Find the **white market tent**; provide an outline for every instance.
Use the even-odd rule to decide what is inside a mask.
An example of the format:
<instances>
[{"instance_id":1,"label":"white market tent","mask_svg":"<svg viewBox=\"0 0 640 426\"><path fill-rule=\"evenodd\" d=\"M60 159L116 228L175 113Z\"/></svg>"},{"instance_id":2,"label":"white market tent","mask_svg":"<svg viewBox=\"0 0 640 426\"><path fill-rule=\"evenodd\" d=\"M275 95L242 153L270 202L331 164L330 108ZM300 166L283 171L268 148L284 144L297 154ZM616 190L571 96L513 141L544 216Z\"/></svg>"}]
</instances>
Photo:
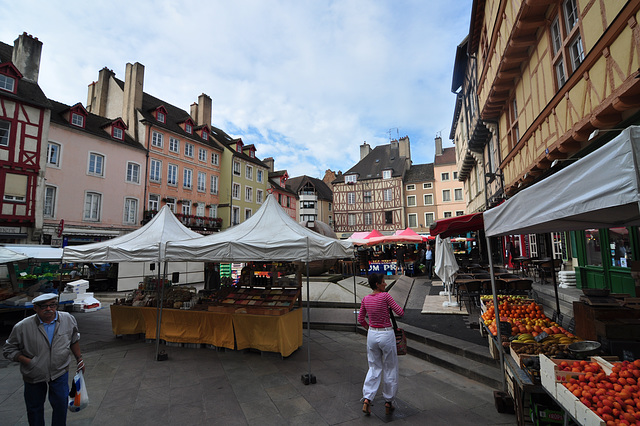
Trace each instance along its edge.
<instances>
[{"instance_id":1,"label":"white market tent","mask_svg":"<svg viewBox=\"0 0 640 426\"><path fill-rule=\"evenodd\" d=\"M29 257L23 254L18 253L14 251L4 247L0 247L0 264L10 263L17 262L28 259Z\"/></svg>"},{"instance_id":2,"label":"white market tent","mask_svg":"<svg viewBox=\"0 0 640 426\"><path fill-rule=\"evenodd\" d=\"M262 206L251 218L240 224L219 233L191 240L173 241L167 243L165 257L167 261L199 261L222 262L278 261L294 261L309 262L318 260L348 258L353 257L352 243L324 236L300 225L286 213L278 203L274 196L270 194Z\"/></svg>"},{"instance_id":3,"label":"white market tent","mask_svg":"<svg viewBox=\"0 0 640 426\"><path fill-rule=\"evenodd\" d=\"M201 237L201 235L184 226L175 216L168 207L164 206L146 225L125 235L97 243L77 246L68 246L64 248L63 258L65 262L164 262L164 246L169 241L176 241Z\"/></svg>"},{"instance_id":4,"label":"white market tent","mask_svg":"<svg viewBox=\"0 0 640 426\"><path fill-rule=\"evenodd\" d=\"M56 248L48 246L38 245L10 245L8 244L3 247L14 252L25 256L30 259L43 262L47 261L54 262L60 262L64 251L60 248Z\"/></svg>"},{"instance_id":5,"label":"white market tent","mask_svg":"<svg viewBox=\"0 0 640 426\"><path fill-rule=\"evenodd\" d=\"M538 183L520 192L502 204L483 213L485 231L489 252L491 252L490 237L495 236L534 233L542 233L600 228L622 227L640 225L640 126L631 126L605 145L579 160ZM493 270L492 256L490 262L494 300L494 307L498 307ZM503 362L502 344L498 344L502 366ZM500 326L497 338L501 339ZM503 370L503 387L505 386Z\"/></svg>"}]
</instances>

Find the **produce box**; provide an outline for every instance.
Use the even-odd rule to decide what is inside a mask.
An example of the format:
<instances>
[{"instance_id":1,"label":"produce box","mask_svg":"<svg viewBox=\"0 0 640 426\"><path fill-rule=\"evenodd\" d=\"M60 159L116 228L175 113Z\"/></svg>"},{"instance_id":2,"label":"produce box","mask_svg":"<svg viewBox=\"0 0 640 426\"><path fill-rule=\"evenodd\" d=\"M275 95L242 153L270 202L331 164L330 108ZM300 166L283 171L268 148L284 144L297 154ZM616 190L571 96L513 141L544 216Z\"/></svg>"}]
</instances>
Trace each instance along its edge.
<instances>
[{"instance_id":1,"label":"produce box","mask_svg":"<svg viewBox=\"0 0 640 426\"><path fill-rule=\"evenodd\" d=\"M608 339L620 339L635 340L640 339L640 319L632 318L620 318L618 319L594 320L594 324L597 335L606 337Z\"/></svg>"},{"instance_id":2,"label":"produce box","mask_svg":"<svg viewBox=\"0 0 640 426\"><path fill-rule=\"evenodd\" d=\"M546 425L550 423L555 423L564 424L564 412L547 394L536 394L538 395L530 394L530 404L531 416L534 420L534 424L539 425Z\"/></svg>"},{"instance_id":3,"label":"produce box","mask_svg":"<svg viewBox=\"0 0 640 426\"><path fill-rule=\"evenodd\" d=\"M580 425L589 426L606 426L606 422L590 409L583 404L580 400L577 400L576 405L576 413L574 417Z\"/></svg>"},{"instance_id":4,"label":"produce box","mask_svg":"<svg viewBox=\"0 0 640 426\"><path fill-rule=\"evenodd\" d=\"M555 383L556 389L555 397L562 409L569 414L578 420L578 411L577 407L579 403L583 408L584 406L575 395L574 395L565 387L560 383Z\"/></svg>"},{"instance_id":5,"label":"produce box","mask_svg":"<svg viewBox=\"0 0 640 426\"><path fill-rule=\"evenodd\" d=\"M549 382L547 383L556 382L563 383L568 381L572 378L578 378L580 373L568 371L561 371L559 368L559 364L564 361L572 363L576 360L552 359L544 355L540 355L541 372L543 387L545 382L545 375Z\"/></svg>"},{"instance_id":6,"label":"produce box","mask_svg":"<svg viewBox=\"0 0 640 426\"><path fill-rule=\"evenodd\" d=\"M524 364L523 363L524 360L531 357L536 357L539 355L523 354L518 354L516 351L517 349L531 344L513 341L512 341L510 345L510 353L512 357L516 362L518 366L522 368Z\"/></svg>"}]
</instances>

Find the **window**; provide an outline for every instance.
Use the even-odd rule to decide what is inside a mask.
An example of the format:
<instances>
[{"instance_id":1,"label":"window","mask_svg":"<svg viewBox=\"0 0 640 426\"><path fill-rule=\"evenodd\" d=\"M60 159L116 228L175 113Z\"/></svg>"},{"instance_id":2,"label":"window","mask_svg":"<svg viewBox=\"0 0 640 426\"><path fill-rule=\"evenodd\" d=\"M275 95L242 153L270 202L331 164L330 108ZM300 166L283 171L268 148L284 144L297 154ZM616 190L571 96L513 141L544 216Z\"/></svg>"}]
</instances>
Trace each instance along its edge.
<instances>
[{"instance_id":1,"label":"window","mask_svg":"<svg viewBox=\"0 0 640 426\"><path fill-rule=\"evenodd\" d=\"M239 207L233 207L232 212L232 225L238 225L240 222L240 212Z\"/></svg>"},{"instance_id":2,"label":"window","mask_svg":"<svg viewBox=\"0 0 640 426\"><path fill-rule=\"evenodd\" d=\"M2 89L10 92L14 92L15 84L15 79L6 75L0 74L0 89Z\"/></svg>"},{"instance_id":3,"label":"window","mask_svg":"<svg viewBox=\"0 0 640 426\"><path fill-rule=\"evenodd\" d=\"M249 202L253 202L253 188L247 186L246 188L245 186L245 201Z\"/></svg>"},{"instance_id":4,"label":"window","mask_svg":"<svg viewBox=\"0 0 640 426\"><path fill-rule=\"evenodd\" d=\"M169 164L168 167L167 180L167 184L173 186L177 186L178 184L177 178L178 170L178 166L173 164Z\"/></svg>"},{"instance_id":5,"label":"window","mask_svg":"<svg viewBox=\"0 0 640 426\"><path fill-rule=\"evenodd\" d=\"M414 195L410 195L412 196L407 196L407 206L410 207L414 207L417 205L416 202L416 196Z\"/></svg>"},{"instance_id":6,"label":"window","mask_svg":"<svg viewBox=\"0 0 640 426\"><path fill-rule=\"evenodd\" d=\"M263 201L263 191L259 189L257 189L256 192L256 203L257 203L261 204Z\"/></svg>"},{"instance_id":7,"label":"window","mask_svg":"<svg viewBox=\"0 0 640 426\"><path fill-rule=\"evenodd\" d=\"M166 198L166 204L169 208L175 215L176 212L176 199L174 198Z\"/></svg>"},{"instance_id":8,"label":"window","mask_svg":"<svg viewBox=\"0 0 640 426\"><path fill-rule=\"evenodd\" d=\"M289 208L291 207L291 202L290 204L291 198L292 197L286 196L286 207Z\"/></svg>"},{"instance_id":9,"label":"window","mask_svg":"<svg viewBox=\"0 0 640 426\"><path fill-rule=\"evenodd\" d=\"M136 163L130 162L127 163L126 182L138 184L140 183L140 165Z\"/></svg>"},{"instance_id":10,"label":"window","mask_svg":"<svg viewBox=\"0 0 640 426\"><path fill-rule=\"evenodd\" d=\"M425 226L428 227L435 221L434 214L435 213L425 213Z\"/></svg>"},{"instance_id":11,"label":"window","mask_svg":"<svg viewBox=\"0 0 640 426\"><path fill-rule=\"evenodd\" d=\"M517 103L515 95L511 99L509 103L509 110L507 116L507 135L509 147L509 150L512 150L517 144L520 138L519 132L518 119L518 112Z\"/></svg>"},{"instance_id":12,"label":"window","mask_svg":"<svg viewBox=\"0 0 640 426\"><path fill-rule=\"evenodd\" d=\"M148 210L153 211L158 211L159 209L159 205L160 199L159 195L154 194L150 194L149 196L148 205Z\"/></svg>"},{"instance_id":13,"label":"window","mask_svg":"<svg viewBox=\"0 0 640 426\"><path fill-rule=\"evenodd\" d=\"M442 191L442 196L443 202L450 202L451 200L451 191L448 189Z\"/></svg>"},{"instance_id":14,"label":"window","mask_svg":"<svg viewBox=\"0 0 640 426\"><path fill-rule=\"evenodd\" d=\"M529 253L531 258L537 258L538 256L537 243L537 238L536 234L530 234L528 235L529 239Z\"/></svg>"},{"instance_id":15,"label":"window","mask_svg":"<svg viewBox=\"0 0 640 426\"><path fill-rule=\"evenodd\" d=\"M390 189L384 189L383 196L384 201L392 201L393 199L393 189L389 188Z\"/></svg>"},{"instance_id":16,"label":"window","mask_svg":"<svg viewBox=\"0 0 640 426\"><path fill-rule=\"evenodd\" d=\"M585 243L586 249L587 265L598 266L602 266L602 257L600 241L600 234L598 229L586 229L585 232Z\"/></svg>"},{"instance_id":17,"label":"window","mask_svg":"<svg viewBox=\"0 0 640 426\"><path fill-rule=\"evenodd\" d=\"M196 216L203 217L205 216L205 204L203 203L199 203L196 209Z\"/></svg>"},{"instance_id":18,"label":"window","mask_svg":"<svg viewBox=\"0 0 640 426\"><path fill-rule=\"evenodd\" d=\"M203 130L202 133L202 139L207 140L208 140L208 132L205 130Z\"/></svg>"},{"instance_id":19,"label":"window","mask_svg":"<svg viewBox=\"0 0 640 426\"><path fill-rule=\"evenodd\" d=\"M212 175L210 181L211 179L211 185L210 192L213 194L218 194L218 176L216 176Z\"/></svg>"},{"instance_id":20,"label":"window","mask_svg":"<svg viewBox=\"0 0 640 426\"><path fill-rule=\"evenodd\" d=\"M47 165L51 166L60 167L60 153L61 147L58 143L49 142L47 149Z\"/></svg>"},{"instance_id":21,"label":"window","mask_svg":"<svg viewBox=\"0 0 640 426\"><path fill-rule=\"evenodd\" d=\"M390 211L386 211L385 214L385 224L393 224L393 212Z\"/></svg>"},{"instance_id":22,"label":"window","mask_svg":"<svg viewBox=\"0 0 640 426\"><path fill-rule=\"evenodd\" d=\"M89 163L88 174L95 176L104 176L104 171L103 167L104 163L104 156L96 153L89 153Z\"/></svg>"},{"instance_id":23,"label":"window","mask_svg":"<svg viewBox=\"0 0 640 426\"><path fill-rule=\"evenodd\" d=\"M191 201L187 200L183 200L182 203L182 207L181 207L183 216L184 215L187 216L191 215Z\"/></svg>"},{"instance_id":24,"label":"window","mask_svg":"<svg viewBox=\"0 0 640 426\"><path fill-rule=\"evenodd\" d=\"M209 206L209 217L212 218L216 218L217 216L217 205L212 204L212 205Z\"/></svg>"},{"instance_id":25,"label":"window","mask_svg":"<svg viewBox=\"0 0 640 426\"><path fill-rule=\"evenodd\" d=\"M191 189L192 187L193 170L186 168L184 168L183 173L183 188L187 189Z\"/></svg>"},{"instance_id":26,"label":"window","mask_svg":"<svg viewBox=\"0 0 640 426\"><path fill-rule=\"evenodd\" d=\"M465 214L464 211L456 211L456 216L463 216Z\"/></svg>"},{"instance_id":27,"label":"window","mask_svg":"<svg viewBox=\"0 0 640 426\"><path fill-rule=\"evenodd\" d=\"M194 154L194 145L189 143L186 143L185 141L184 155L187 157L193 158Z\"/></svg>"},{"instance_id":28,"label":"window","mask_svg":"<svg viewBox=\"0 0 640 426\"><path fill-rule=\"evenodd\" d=\"M411 228L416 228L417 226L417 214L409 214L408 217L408 226Z\"/></svg>"},{"instance_id":29,"label":"window","mask_svg":"<svg viewBox=\"0 0 640 426\"><path fill-rule=\"evenodd\" d=\"M197 186L197 190L201 192L205 192L206 190L206 173L202 172L198 172Z\"/></svg>"},{"instance_id":30,"label":"window","mask_svg":"<svg viewBox=\"0 0 640 426\"><path fill-rule=\"evenodd\" d=\"M332 204L330 201L328 204L328 211L331 211L332 209Z\"/></svg>"},{"instance_id":31,"label":"window","mask_svg":"<svg viewBox=\"0 0 640 426\"><path fill-rule=\"evenodd\" d=\"M154 159L151 159L150 164L149 177L150 181L155 182L160 182L161 178L161 172L162 162L158 160Z\"/></svg>"},{"instance_id":32,"label":"window","mask_svg":"<svg viewBox=\"0 0 640 426\"><path fill-rule=\"evenodd\" d=\"M449 174L448 172L444 172L442 173L441 174L441 180L444 181L449 181Z\"/></svg>"},{"instance_id":33,"label":"window","mask_svg":"<svg viewBox=\"0 0 640 426\"><path fill-rule=\"evenodd\" d=\"M356 224L356 215L354 214L348 214L348 225L351 226L355 226Z\"/></svg>"},{"instance_id":34,"label":"window","mask_svg":"<svg viewBox=\"0 0 640 426\"><path fill-rule=\"evenodd\" d=\"M8 146L9 144L9 139L11 123L4 121L0 120L0 146Z\"/></svg>"},{"instance_id":35,"label":"window","mask_svg":"<svg viewBox=\"0 0 640 426\"><path fill-rule=\"evenodd\" d=\"M392 176L392 170L383 170L383 179L390 179Z\"/></svg>"},{"instance_id":36,"label":"window","mask_svg":"<svg viewBox=\"0 0 640 426\"><path fill-rule=\"evenodd\" d=\"M432 189L432 183L423 183L423 189Z\"/></svg>"},{"instance_id":37,"label":"window","mask_svg":"<svg viewBox=\"0 0 640 426\"><path fill-rule=\"evenodd\" d=\"M425 194L423 195L424 201L424 205L433 205L433 194Z\"/></svg>"},{"instance_id":38,"label":"window","mask_svg":"<svg viewBox=\"0 0 640 426\"><path fill-rule=\"evenodd\" d=\"M216 166L219 165L219 154L214 152L211 155L211 163Z\"/></svg>"},{"instance_id":39,"label":"window","mask_svg":"<svg viewBox=\"0 0 640 426\"><path fill-rule=\"evenodd\" d=\"M55 217L55 210L57 187L47 185L45 188L44 213L43 211L45 217L51 218Z\"/></svg>"},{"instance_id":40,"label":"window","mask_svg":"<svg viewBox=\"0 0 640 426\"><path fill-rule=\"evenodd\" d=\"M162 123L165 123L166 119L166 117L164 113L160 111L157 111L157 120Z\"/></svg>"},{"instance_id":41,"label":"window","mask_svg":"<svg viewBox=\"0 0 640 426\"><path fill-rule=\"evenodd\" d=\"M126 198L124 208L124 223L134 225L137 223L137 218L138 200L131 198Z\"/></svg>"},{"instance_id":42,"label":"window","mask_svg":"<svg viewBox=\"0 0 640 426\"><path fill-rule=\"evenodd\" d=\"M344 182L348 184L351 183L356 183L357 179L357 175L353 174L349 175L345 175L344 178Z\"/></svg>"},{"instance_id":43,"label":"window","mask_svg":"<svg viewBox=\"0 0 640 426\"><path fill-rule=\"evenodd\" d=\"M245 221L251 217L252 215L252 210L247 208L246 210L245 208Z\"/></svg>"},{"instance_id":44,"label":"window","mask_svg":"<svg viewBox=\"0 0 640 426\"><path fill-rule=\"evenodd\" d=\"M416 188L415 184L409 184L411 185L407 185L406 188L407 191L412 191L416 189Z\"/></svg>"},{"instance_id":45,"label":"window","mask_svg":"<svg viewBox=\"0 0 640 426\"><path fill-rule=\"evenodd\" d=\"M451 218L452 216L452 212L450 211L446 211L448 212L444 212L443 217L446 218Z\"/></svg>"},{"instance_id":46,"label":"window","mask_svg":"<svg viewBox=\"0 0 640 426\"><path fill-rule=\"evenodd\" d=\"M372 195L371 191L364 191L363 196L363 202L366 203L371 203L372 201Z\"/></svg>"},{"instance_id":47,"label":"window","mask_svg":"<svg viewBox=\"0 0 640 426\"><path fill-rule=\"evenodd\" d=\"M84 128L84 116L80 114L76 113L72 113L71 122L72 125L79 127Z\"/></svg>"},{"instance_id":48,"label":"window","mask_svg":"<svg viewBox=\"0 0 640 426\"><path fill-rule=\"evenodd\" d=\"M233 183L232 192L232 198L235 199L240 199L240 184L236 183Z\"/></svg>"},{"instance_id":49,"label":"window","mask_svg":"<svg viewBox=\"0 0 640 426\"><path fill-rule=\"evenodd\" d=\"M101 194L92 192L87 192L85 196L84 216L84 220L89 221L100 221L101 200L102 196Z\"/></svg>"},{"instance_id":50,"label":"window","mask_svg":"<svg viewBox=\"0 0 640 426\"><path fill-rule=\"evenodd\" d=\"M112 130L112 135L115 139L122 140L124 139L124 134L123 129L122 129L118 127L113 127Z\"/></svg>"},{"instance_id":51,"label":"window","mask_svg":"<svg viewBox=\"0 0 640 426\"><path fill-rule=\"evenodd\" d=\"M235 162L234 160L233 165L233 174L236 176L240 176L241 174L241 166L239 162Z\"/></svg>"},{"instance_id":52,"label":"window","mask_svg":"<svg viewBox=\"0 0 640 426\"><path fill-rule=\"evenodd\" d=\"M192 134L193 129L191 124L185 124L185 131L190 134Z\"/></svg>"},{"instance_id":53,"label":"window","mask_svg":"<svg viewBox=\"0 0 640 426\"><path fill-rule=\"evenodd\" d=\"M206 149L200 148L199 147L199 152L198 157L199 161L206 162L207 158L207 153Z\"/></svg>"},{"instance_id":54,"label":"window","mask_svg":"<svg viewBox=\"0 0 640 426\"><path fill-rule=\"evenodd\" d=\"M568 76L576 70L584 59L584 52L579 25L578 26L579 17L576 0L565 0L551 24L550 31L551 44L553 55L553 64L554 72L558 89L566 83Z\"/></svg>"},{"instance_id":55,"label":"window","mask_svg":"<svg viewBox=\"0 0 640 426\"><path fill-rule=\"evenodd\" d=\"M355 193L353 192L349 192L347 195L347 203L350 204L355 204Z\"/></svg>"},{"instance_id":56,"label":"window","mask_svg":"<svg viewBox=\"0 0 640 426\"><path fill-rule=\"evenodd\" d=\"M170 137L169 152L179 153L179 147L180 141L177 139L173 137Z\"/></svg>"},{"instance_id":57,"label":"window","mask_svg":"<svg viewBox=\"0 0 640 426\"><path fill-rule=\"evenodd\" d=\"M302 201L302 203L301 208L306 209L315 209L316 205L315 201Z\"/></svg>"},{"instance_id":58,"label":"window","mask_svg":"<svg viewBox=\"0 0 640 426\"><path fill-rule=\"evenodd\" d=\"M365 212L364 215L364 224L368 226L372 225L373 219L372 221L373 213L371 212Z\"/></svg>"},{"instance_id":59,"label":"window","mask_svg":"<svg viewBox=\"0 0 640 426\"><path fill-rule=\"evenodd\" d=\"M163 146L163 134L159 133L154 131L153 133L152 131L152 146L160 148L164 147Z\"/></svg>"},{"instance_id":60,"label":"window","mask_svg":"<svg viewBox=\"0 0 640 426\"><path fill-rule=\"evenodd\" d=\"M459 188L458 189L454 189L454 200L457 201L463 201L463 190Z\"/></svg>"},{"instance_id":61,"label":"window","mask_svg":"<svg viewBox=\"0 0 640 426\"><path fill-rule=\"evenodd\" d=\"M453 180L457 180L458 178L458 172L456 171L455 170L452 174L452 176Z\"/></svg>"},{"instance_id":62,"label":"window","mask_svg":"<svg viewBox=\"0 0 640 426\"><path fill-rule=\"evenodd\" d=\"M263 170L257 170L256 180L258 183L262 183L263 181Z\"/></svg>"},{"instance_id":63,"label":"window","mask_svg":"<svg viewBox=\"0 0 640 426\"><path fill-rule=\"evenodd\" d=\"M245 168L245 175L246 179L251 180L253 180L253 167L252 167L248 165Z\"/></svg>"}]
</instances>

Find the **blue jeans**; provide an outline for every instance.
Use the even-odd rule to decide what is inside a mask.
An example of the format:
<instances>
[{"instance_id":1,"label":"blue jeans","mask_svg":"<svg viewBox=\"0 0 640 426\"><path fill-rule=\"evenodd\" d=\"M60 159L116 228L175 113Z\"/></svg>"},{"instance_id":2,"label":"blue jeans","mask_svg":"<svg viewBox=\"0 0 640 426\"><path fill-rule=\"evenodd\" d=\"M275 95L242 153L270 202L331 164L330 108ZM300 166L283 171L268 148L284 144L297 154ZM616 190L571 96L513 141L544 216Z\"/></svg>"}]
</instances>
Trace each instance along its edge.
<instances>
[{"instance_id":1,"label":"blue jeans","mask_svg":"<svg viewBox=\"0 0 640 426\"><path fill-rule=\"evenodd\" d=\"M66 425L66 421L68 405L69 384L68 381L68 371L58 378L49 382L30 383L24 382L24 397L27 410L29 425L34 426L45 426L44 411L44 405L47 394L47 388L49 391L49 402L53 410L52 417L52 426L62 426Z\"/></svg>"},{"instance_id":2,"label":"blue jeans","mask_svg":"<svg viewBox=\"0 0 640 426\"><path fill-rule=\"evenodd\" d=\"M426 259L425 262L426 269L425 267L425 272L429 279L433 278L432 277L433 271L433 259Z\"/></svg>"}]
</instances>

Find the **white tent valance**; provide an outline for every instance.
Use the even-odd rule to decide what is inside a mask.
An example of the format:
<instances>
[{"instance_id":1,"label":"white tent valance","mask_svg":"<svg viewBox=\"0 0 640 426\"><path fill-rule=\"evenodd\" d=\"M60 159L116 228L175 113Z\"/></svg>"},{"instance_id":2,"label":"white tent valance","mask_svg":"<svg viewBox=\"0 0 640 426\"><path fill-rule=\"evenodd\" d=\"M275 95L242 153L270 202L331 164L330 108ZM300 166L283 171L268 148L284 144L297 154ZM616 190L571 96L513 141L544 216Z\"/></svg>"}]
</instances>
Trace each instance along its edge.
<instances>
[{"instance_id":1,"label":"white tent valance","mask_svg":"<svg viewBox=\"0 0 640 426\"><path fill-rule=\"evenodd\" d=\"M248 220L223 232L191 240L169 242L166 246L166 261L205 261L228 262L263 261L312 261L353 257L353 245L349 242L324 236L300 225L286 213L278 203L274 196L270 194L260 209Z\"/></svg>"},{"instance_id":2,"label":"white tent valance","mask_svg":"<svg viewBox=\"0 0 640 426\"><path fill-rule=\"evenodd\" d=\"M607 144L542 181L520 192L501 205L484 212L484 223L487 236L518 234L555 232L599 228L640 225L640 183L639 172L640 150L640 126L631 126Z\"/></svg>"}]
</instances>

